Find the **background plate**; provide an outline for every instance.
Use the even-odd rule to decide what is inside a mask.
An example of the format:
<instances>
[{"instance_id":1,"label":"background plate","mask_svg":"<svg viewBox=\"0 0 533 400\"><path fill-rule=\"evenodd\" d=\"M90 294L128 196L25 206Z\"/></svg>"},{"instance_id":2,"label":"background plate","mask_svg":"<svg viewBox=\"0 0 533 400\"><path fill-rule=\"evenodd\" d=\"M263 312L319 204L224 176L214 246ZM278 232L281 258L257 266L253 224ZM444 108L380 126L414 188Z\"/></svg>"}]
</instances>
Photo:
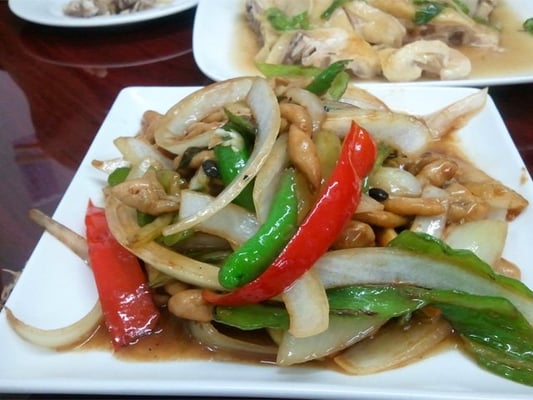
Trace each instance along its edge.
<instances>
[{"instance_id":1,"label":"background plate","mask_svg":"<svg viewBox=\"0 0 533 400\"><path fill-rule=\"evenodd\" d=\"M200 69L213 80L222 80L245 75L256 75L260 74L253 65L253 58L255 54L254 38L250 35L242 35L246 24L244 17L244 6L245 0L200 0L197 7L193 38L193 50L195 59ZM512 50L520 60L514 57L513 62L507 62L505 53L495 54L485 57L480 57L478 64L484 68L491 63L500 65L497 71L488 70L476 73L475 64L471 77L463 80L444 81L438 80L421 80L412 82L408 85L471 86L482 86L521 83L533 82L533 34L528 37L521 41L507 40L502 44L504 48ZM520 23L515 26L505 26L503 30L522 31L521 23L527 18L533 16L533 0L502 0L509 8L512 13L516 15ZM518 70L514 71L512 65L519 65L523 66Z\"/></svg>"},{"instance_id":2,"label":"background plate","mask_svg":"<svg viewBox=\"0 0 533 400\"><path fill-rule=\"evenodd\" d=\"M486 372L457 350L444 351L408 367L373 375L353 377L332 371L302 367L280 368L268 365L255 365L202 361L142 362L122 361L103 351L55 352L35 347L21 340L9 329L4 312L0 313L0 393L62 393L205 396L233 396L320 399L436 399L478 399L532 400L533 388L515 383ZM7 304L17 316L26 322L44 328L55 328L74 322L91 308L97 296L90 270L60 243L45 233L30 258ZM132 87L123 90L114 103L56 211L54 217L79 233L84 234L83 217L88 199L101 203L101 190L106 177L90 165L93 159L109 159L119 155L111 143L117 135L133 135L138 131L142 114L147 108L163 112L195 88ZM532 201L533 187L531 179L490 97L486 107L459 132L458 143L476 164ZM453 88L405 87L398 85L375 85L366 87L395 109L421 114L429 113L471 93L476 89ZM530 255L530 230L533 223L533 209L529 209L510 224L509 237L504 256L522 268L524 282L533 288L533 261Z\"/></svg>"},{"instance_id":3,"label":"background plate","mask_svg":"<svg viewBox=\"0 0 533 400\"><path fill-rule=\"evenodd\" d=\"M163 4L148 10L127 14L82 18L66 16L63 12L63 7L67 4L69 0L8 0L9 7L13 13L23 19L40 24L61 27L91 27L108 26L128 24L150 20L177 13L196 6L198 0L169 0L167 4Z\"/></svg>"}]
</instances>

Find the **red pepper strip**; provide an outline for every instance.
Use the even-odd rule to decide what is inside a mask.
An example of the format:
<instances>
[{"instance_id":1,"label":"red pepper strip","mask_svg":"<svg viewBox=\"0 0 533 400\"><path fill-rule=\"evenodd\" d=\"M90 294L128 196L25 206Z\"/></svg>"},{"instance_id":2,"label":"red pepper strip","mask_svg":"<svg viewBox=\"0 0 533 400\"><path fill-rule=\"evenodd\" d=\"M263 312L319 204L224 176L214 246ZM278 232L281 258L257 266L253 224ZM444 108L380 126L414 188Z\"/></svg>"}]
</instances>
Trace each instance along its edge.
<instances>
[{"instance_id":1,"label":"red pepper strip","mask_svg":"<svg viewBox=\"0 0 533 400\"><path fill-rule=\"evenodd\" d=\"M292 238L276 259L259 277L235 290L227 293L217 293L207 290L202 293L205 301L218 305L233 306L260 302L280 294L309 269L327 251L354 213L360 201L362 180L372 169L377 153L376 145L369 133L352 121L351 127L344 141L339 159L319 199L302 223Z\"/></svg>"},{"instance_id":2,"label":"red pepper strip","mask_svg":"<svg viewBox=\"0 0 533 400\"><path fill-rule=\"evenodd\" d=\"M85 218L89 260L94 276L106 326L111 336L115 349L134 343L141 337L152 333L160 314L154 303L145 275L137 258L120 244L112 235L108 227L104 209L95 206L89 202Z\"/></svg>"}]
</instances>

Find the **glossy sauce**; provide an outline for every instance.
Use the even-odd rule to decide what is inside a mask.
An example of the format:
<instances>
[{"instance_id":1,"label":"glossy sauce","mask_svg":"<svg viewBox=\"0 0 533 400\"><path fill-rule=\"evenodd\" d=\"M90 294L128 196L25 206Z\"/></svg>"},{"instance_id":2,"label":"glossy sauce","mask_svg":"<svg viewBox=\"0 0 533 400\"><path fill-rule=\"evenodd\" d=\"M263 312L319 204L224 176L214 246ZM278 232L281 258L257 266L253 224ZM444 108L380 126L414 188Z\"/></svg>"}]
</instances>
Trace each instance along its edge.
<instances>
[{"instance_id":1,"label":"glossy sauce","mask_svg":"<svg viewBox=\"0 0 533 400\"><path fill-rule=\"evenodd\" d=\"M523 74L527 72L533 73L533 35L526 33L523 29L522 25L526 18L532 16L518 16L504 2L495 9L491 19L495 25L501 27L500 40L501 49L497 51L471 47L462 47L461 51L470 58L472 65L472 71L468 79L475 79L492 77L506 77ZM237 50L234 58L237 70L250 74L257 74L254 62L255 55L260 50L255 35L248 26L243 15L236 24L234 36L239 44L233 47Z\"/></svg>"}]
</instances>

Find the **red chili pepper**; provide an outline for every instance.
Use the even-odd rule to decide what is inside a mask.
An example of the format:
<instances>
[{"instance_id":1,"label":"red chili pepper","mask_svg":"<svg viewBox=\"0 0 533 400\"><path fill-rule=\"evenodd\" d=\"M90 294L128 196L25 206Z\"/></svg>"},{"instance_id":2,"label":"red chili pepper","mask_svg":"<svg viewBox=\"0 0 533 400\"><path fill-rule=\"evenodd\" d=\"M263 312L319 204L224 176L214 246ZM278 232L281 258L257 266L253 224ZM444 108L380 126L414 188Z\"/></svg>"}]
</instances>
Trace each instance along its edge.
<instances>
[{"instance_id":1,"label":"red chili pepper","mask_svg":"<svg viewBox=\"0 0 533 400\"><path fill-rule=\"evenodd\" d=\"M319 199L302 223L290 241L271 265L259 277L245 285L231 292L220 294L207 290L203 292L204 299L208 302L219 305L238 305L261 302L280 294L309 269L328 249L340 233L355 211L360 201L362 180L372 169L376 156L376 145L369 133L352 121L351 128L344 140L339 160L328 181L324 190Z\"/></svg>"},{"instance_id":2,"label":"red chili pepper","mask_svg":"<svg viewBox=\"0 0 533 400\"><path fill-rule=\"evenodd\" d=\"M115 349L134 343L141 337L152 333L160 314L154 303L145 275L137 258L125 248L114 238L109 230L104 209L95 206L89 202L85 218L86 230L90 264L94 275L106 326L111 336Z\"/></svg>"}]
</instances>

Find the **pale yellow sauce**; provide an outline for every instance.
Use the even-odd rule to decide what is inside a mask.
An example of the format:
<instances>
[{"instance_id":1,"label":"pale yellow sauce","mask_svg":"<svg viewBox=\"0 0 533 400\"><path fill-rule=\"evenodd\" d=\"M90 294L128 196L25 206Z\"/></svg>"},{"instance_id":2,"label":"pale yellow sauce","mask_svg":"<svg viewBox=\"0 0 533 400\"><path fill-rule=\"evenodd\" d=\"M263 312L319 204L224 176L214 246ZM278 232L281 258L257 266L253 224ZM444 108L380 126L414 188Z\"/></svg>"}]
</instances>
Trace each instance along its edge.
<instances>
[{"instance_id":1,"label":"pale yellow sauce","mask_svg":"<svg viewBox=\"0 0 533 400\"><path fill-rule=\"evenodd\" d=\"M468 79L521 76L529 74L533 77L533 35L527 33L523 30L522 25L527 16L517 16L509 6L502 4L494 10L491 20L495 25L501 27L500 40L500 51L469 47L459 49L469 57L472 63L472 71ZM234 38L239 43L235 46L236 52L234 57L235 67L244 74L249 74L257 75L254 58L259 50L259 46L255 35L248 26L243 14L235 26Z\"/></svg>"}]
</instances>

